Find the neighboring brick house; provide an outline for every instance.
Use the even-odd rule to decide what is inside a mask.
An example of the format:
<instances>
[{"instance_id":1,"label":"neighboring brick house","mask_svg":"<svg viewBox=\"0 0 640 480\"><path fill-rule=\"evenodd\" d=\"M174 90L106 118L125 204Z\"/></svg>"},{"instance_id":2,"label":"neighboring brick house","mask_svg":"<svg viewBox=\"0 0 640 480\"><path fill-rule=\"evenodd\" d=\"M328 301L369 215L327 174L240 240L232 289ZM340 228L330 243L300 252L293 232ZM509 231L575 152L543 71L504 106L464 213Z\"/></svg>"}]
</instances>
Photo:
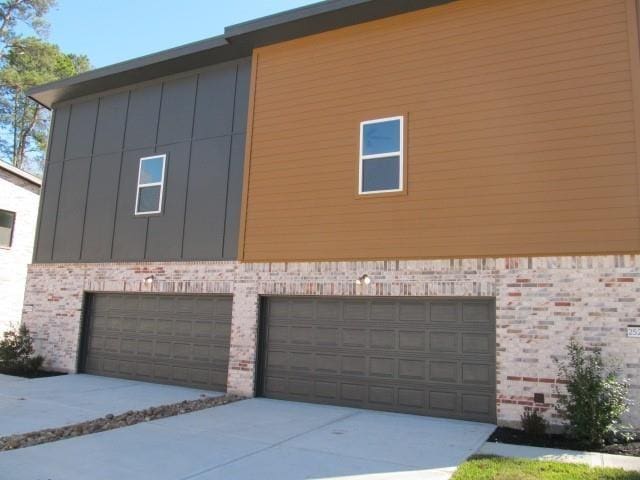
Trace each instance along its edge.
<instances>
[{"instance_id":1,"label":"neighboring brick house","mask_svg":"<svg viewBox=\"0 0 640 480\"><path fill-rule=\"evenodd\" d=\"M0 160L0 307L1 311L0 320L0 335L10 327L19 325L21 320L25 287L27 276L27 268L32 259L34 242L38 213L39 198L41 185L40 179Z\"/></svg>"},{"instance_id":2,"label":"neighboring brick house","mask_svg":"<svg viewBox=\"0 0 640 480\"><path fill-rule=\"evenodd\" d=\"M35 259L30 269L24 315L50 368L228 390L237 393L518 425L524 407L537 406L554 422L555 387L562 387L553 358L561 357L571 336L619 360L637 402L628 418L640 425L640 340L626 334L640 314L640 63L637 0L449 1L333 0L227 28L224 35L95 71L32 90L31 97L54 111Z\"/></svg>"}]
</instances>

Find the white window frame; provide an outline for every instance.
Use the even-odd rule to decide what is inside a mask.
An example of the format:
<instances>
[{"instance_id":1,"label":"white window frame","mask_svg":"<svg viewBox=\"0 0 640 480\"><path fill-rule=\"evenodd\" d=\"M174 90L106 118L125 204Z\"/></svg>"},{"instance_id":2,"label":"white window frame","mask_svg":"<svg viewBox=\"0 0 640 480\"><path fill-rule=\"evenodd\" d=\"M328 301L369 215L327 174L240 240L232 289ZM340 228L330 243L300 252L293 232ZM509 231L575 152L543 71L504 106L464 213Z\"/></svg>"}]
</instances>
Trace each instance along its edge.
<instances>
[{"instance_id":1,"label":"white window frame","mask_svg":"<svg viewBox=\"0 0 640 480\"><path fill-rule=\"evenodd\" d=\"M139 169L138 174L135 207L135 216L144 215L150 215L157 214L162 212L165 178L167 154L158 154L145 157L139 158ZM139 202L140 190L145 187L153 187L155 186L160 186L160 193L158 205L158 210L141 212L138 210L139 206ZM140 183L141 177L142 165L145 160L162 158L162 169L161 180L160 182Z\"/></svg>"},{"instance_id":2,"label":"white window frame","mask_svg":"<svg viewBox=\"0 0 640 480\"><path fill-rule=\"evenodd\" d=\"M360 127L359 169L359 187L358 189L359 195L367 195L385 193L404 192L404 123L405 119L404 116L389 117L371 120L361 122ZM366 160L384 158L390 157L399 157L399 188L393 189L370 191L363 191L363 165ZM390 121L399 121L399 151L392 151L379 154L364 155L364 134L365 126L373 124L388 122Z\"/></svg>"},{"instance_id":3,"label":"white window frame","mask_svg":"<svg viewBox=\"0 0 640 480\"><path fill-rule=\"evenodd\" d=\"M2 211L13 215L13 219L11 227L10 236L8 245L0 245L0 249L3 249L8 250L13 248L15 232L16 223L17 219L17 212L10 210L0 208L0 211Z\"/></svg>"}]
</instances>

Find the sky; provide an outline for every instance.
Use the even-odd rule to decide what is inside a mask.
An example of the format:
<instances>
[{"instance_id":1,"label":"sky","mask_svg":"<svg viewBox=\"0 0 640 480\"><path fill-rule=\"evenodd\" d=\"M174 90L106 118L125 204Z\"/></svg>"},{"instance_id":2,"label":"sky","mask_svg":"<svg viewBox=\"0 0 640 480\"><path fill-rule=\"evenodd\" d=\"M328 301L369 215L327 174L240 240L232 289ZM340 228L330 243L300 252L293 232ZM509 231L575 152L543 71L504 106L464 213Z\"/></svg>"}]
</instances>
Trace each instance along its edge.
<instances>
[{"instance_id":1,"label":"sky","mask_svg":"<svg viewBox=\"0 0 640 480\"><path fill-rule=\"evenodd\" d=\"M87 54L94 68L100 67L221 34L226 26L317 2L316 0L135 0L58 0L58 5L46 16L51 24L48 40L59 45L65 53Z\"/></svg>"}]
</instances>

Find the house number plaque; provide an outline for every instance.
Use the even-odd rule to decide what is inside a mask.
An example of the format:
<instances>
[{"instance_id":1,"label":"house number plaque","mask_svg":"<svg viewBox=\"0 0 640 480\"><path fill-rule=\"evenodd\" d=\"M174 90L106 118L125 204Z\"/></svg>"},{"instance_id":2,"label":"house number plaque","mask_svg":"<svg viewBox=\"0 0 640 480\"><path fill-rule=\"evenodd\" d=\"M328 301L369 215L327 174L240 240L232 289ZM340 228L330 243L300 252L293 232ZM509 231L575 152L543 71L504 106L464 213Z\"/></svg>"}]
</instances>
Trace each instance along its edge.
<instances>
[{"instance_id":1,"label":"house number plaque","mask_svg":"<svg viewBox=\"0 0 640 480\"><path fill-rule=\"evenodd\" d=\"M632 326L628 326L627 332L627 336L631 338L640 338L640 325L630 325Z\"/></svg>"}]
</instances>

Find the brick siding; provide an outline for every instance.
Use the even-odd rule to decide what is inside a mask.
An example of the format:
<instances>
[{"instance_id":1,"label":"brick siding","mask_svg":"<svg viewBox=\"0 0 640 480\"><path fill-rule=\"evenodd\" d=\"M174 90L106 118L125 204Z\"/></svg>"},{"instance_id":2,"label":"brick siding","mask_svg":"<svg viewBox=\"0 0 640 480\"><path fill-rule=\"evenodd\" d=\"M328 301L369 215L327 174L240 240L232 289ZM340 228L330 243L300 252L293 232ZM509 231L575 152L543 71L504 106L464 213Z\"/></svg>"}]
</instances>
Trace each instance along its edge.
<instances>
[{"instance_id":1,"label":"brick siding","mask_svg":"<svg viewBox=\"0 0 640 480\"><path fill-rule=\"evenodd\" d=\"M16 213L12 244L10 248L0 247L0 335L12 325L16 325L20 323L27 272L27 268L32 259L34 241L37 219L39 200L39 187L0 168L0 209Z\"/></svg>"},{"instance_id":2,"label":"brick siding","mask_svg":"<svg viewBox=\"0 0 640 480\"><path fill-rule=\"evenodd\" d=\"M551 257L414 261L241 264L234 262L86 264L43 264L30 266L23 319L35 333L39 352L45 354L49 368L73 372L76 368L84 292L222 293L234 294L228 387L231 392L249 395L254 394L259 295L392 296L483 296L496 298L498 422L504 425L517 425L524 406L537 407L554 423L558 423L553 407L557 387L562 387L553 358L563 357L566 344L572 336L589 345L602 347L606 357L619 362L621 371L630 379L635 406L628 419L640 426L640 339L626 338L626 326L638 322L640 303L640 256ZM372 280L371 285L357 285L355 279L366 272ZM534 404L534 393L544 393L544 403ZM154 274L155 282L148 286L143 279Z\"/></svg>"}]
</instances>

